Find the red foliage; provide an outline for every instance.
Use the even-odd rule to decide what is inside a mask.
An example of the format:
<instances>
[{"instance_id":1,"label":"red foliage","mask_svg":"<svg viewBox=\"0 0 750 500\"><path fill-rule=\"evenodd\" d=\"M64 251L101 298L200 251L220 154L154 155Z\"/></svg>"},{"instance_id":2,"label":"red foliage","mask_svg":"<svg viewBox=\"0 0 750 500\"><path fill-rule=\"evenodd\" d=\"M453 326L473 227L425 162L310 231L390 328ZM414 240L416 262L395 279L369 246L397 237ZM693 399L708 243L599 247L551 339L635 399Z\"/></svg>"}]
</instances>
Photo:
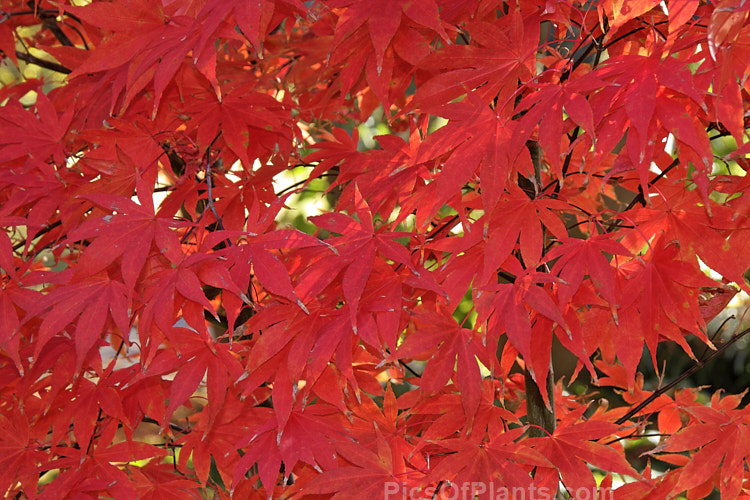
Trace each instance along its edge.
<instances>
[{"instance_id":1,"label":"red foliage","mask_svg":"<svg viewBox=\"0 0 750 500\"><path fill-rule=\"evenodd\" d=\"M0 492L9 498L201 498L209 488L217 498L451 498L550 498L560 485L579 498L600 487L626 498L702 497L717 488L724 499L750 495L750 414L738 396L701 397L698 390L645 390L639 364L645 348L655 363L659 343L676 343L693 357L691 344L716 349L725 349L748 331L737 331L729 341L712 343L705 326L746 283L750 237L746 117L750 94L750 4L736 0L515 1L489 0L189 0L35 1L1 0L0 168ZM570 396L570 379L555 381L550 358L554 338L579 360L573 376L619 390ZM390 134L376 136L377 148L364 150L356 127L380 108ZM660 441L647 452L658 474L626 454L630 442L656 432ZM288 215L303 204L294 196L318 197L323 212L293 226ZM715 140L737 143L734 153L716 153ZM703 273L700 260L724 277L716 281Z\"/></svg>"}]
</instances>

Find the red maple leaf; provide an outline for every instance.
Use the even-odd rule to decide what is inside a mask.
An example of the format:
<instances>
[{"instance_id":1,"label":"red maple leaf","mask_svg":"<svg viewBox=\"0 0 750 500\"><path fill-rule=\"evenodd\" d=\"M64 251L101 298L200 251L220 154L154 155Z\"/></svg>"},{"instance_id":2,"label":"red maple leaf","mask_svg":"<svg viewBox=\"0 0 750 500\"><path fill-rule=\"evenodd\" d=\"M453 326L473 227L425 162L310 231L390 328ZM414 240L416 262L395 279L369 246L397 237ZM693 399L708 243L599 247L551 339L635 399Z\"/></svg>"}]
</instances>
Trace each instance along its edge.
<instances>
[{"instance_id":1,"label":"red maple leaf","mask_svg":"<svg viewBox=\"0 0 750 500\"><path fill-rule=\"evenodd\" d=\"M527 443L544 456L555 465L566 488L570 491L585 489L589 491L596 491L596 483L587 463L599 468L637 478L639 475L617 450L597 441L611 436L619 431L619 426L610 422L599 420L589 420L576 423L576 416L585 409L581 409L569 414L559 423L552 435L539 438L530 438Z\"/></svg>"},{"instance_id":2,"label":"red maple leaf","mask_svg":"<svg viewBox=\"0 0 750 500\"><path fill-rule=\"evenodd\" d=\"M481 499L492 499L497 492L493 488L505 487L507 492L520 491L533 491L534 480L528 472L532 467L547 468L552 466L551 461L538 451L528 446L526 442L517 442L525 429L517 428L503 432L498 432L483 438L481 432L475 432L468 438L446 439L439 441L440 447L454 452L443 458L431 471L426 481L443 481L448 480L457 485L476 485L476 490L468 493L472 496L476 495Z\"/></svg>"}]
</instances>

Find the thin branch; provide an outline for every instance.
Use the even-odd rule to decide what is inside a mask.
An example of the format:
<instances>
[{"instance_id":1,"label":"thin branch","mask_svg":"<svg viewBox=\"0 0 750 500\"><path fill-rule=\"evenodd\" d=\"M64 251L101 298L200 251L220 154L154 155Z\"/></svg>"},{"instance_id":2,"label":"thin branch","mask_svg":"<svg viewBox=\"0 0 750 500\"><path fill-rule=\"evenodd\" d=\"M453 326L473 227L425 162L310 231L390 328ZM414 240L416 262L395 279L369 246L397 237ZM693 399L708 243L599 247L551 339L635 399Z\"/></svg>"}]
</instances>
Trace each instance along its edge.
<instances>
[{"instance_id":1,"label":"thin branch","mask_svg":"<svg viewBox=\"0 0 750 500\"><path fill-rule=\"evenodd\" d=\"M614 422L620 426L660 396L668 391L697 371L704 367L705 365L747 334L750 333L750 327L742 331L723 344L719 348L706 358L696 362L694 366L684 372L678 377L668 384L658 389L643 401L631 409L624 415Z\"/></svg>"},{"instance_id":2,"label":"thin branch","mask_svg":"<svg viewBox=\"0 0 750 500\"><path fill-rule=\"evenodd\" d=\"M71 29L76 32L79 36L83 45L84 45L85 50L90 50L90 48L83 34L80 30L80 29L69 23L65 22L63 22L63 24Z\"/></svg>"},{"instance_id":3,"label":"thin branch","mask_svg":"<svg viewBox=\"0 0 750 500\"><path fill-rule=\"evenodd\" d=\"M591 51L595 48L597 52L597 61L599 55L607 48L602 45L602 43L609 29L607 18L604 18L603 32L599 37L593 38L591 42L585 47L580 55L572 60L570 68L568 72L561 75L561 83L567 80L572 74L586 59L590 55ZM590 32L588 36L592 36ZM576 56L574 52L572 56Z\"/></svg>"},{"instance_id":4,"label":"thin branch","mask_svg":"<svg viewBox=\"0 0 750 500\"><path fill-rule=\"evenodd\" d=\"M718 336L729 321L736 317L732 315L724 319L724 320L718 328L711 338L711 344L714 340ZM700 356L700 359L703 360L707 353L709 348L708 344L706 344L703 351Z\"/></svg>"},{"instance_id":5,"label":"thin branch","mask_svg":"<svg viewBox=\"0 0 750 500\"><path fill-rule=\"evenodd\" d=\"M664 170L653 179L646 184L649 188L656 184L660 180L670 171L678 165L679 165L679 158L675 158ZM638 193L622 212L626 212L635 206L636 203L640 203L645 206L645 196L641 188L639 187ZM607 229L607 232L610 232L621 224L622 220L618 219L610 224Z\"/></svg>"},{"instance_id":6,"label":"thin branch","mask_svg":"<svg viewBox=\"0 0 750 500\"><path fill-rule=\"evenodd\" d=\"M609 47L626 38L640 31L644 30L648 27L653 27L662 24L668 23L668 21L661 21L653 24L647 24L638 28L635 28L628 32L615 38L607 43L601 48L604 50L608 49Z\"/></svg>"},{"instance_id":7,"label":"thin branch","mask_svg":"<svg viewBox=\"0 0 750 500\"><path fill-rule=\"evenodd\" d=\"M620 437L609 441L604 443L607 446L623 440L630 439L639 439L649 437L661 437L663 436L668 437L672 434L653 433L645 434L638 434L637 432L633 432L627 436Z\"/></svg>"},{"instance_id":8,"label":"thin branch","mask_svg":"<svg viewBox=\"0 0 750 500\"><path fill-rule=\"evenodd\" d=\"M37 238L60 226L62 222L58 220L46 226L40 230L34 235L33 239ZM14 251L15 251L26 245L27 241L22 241L12 246Z\"/></svg>"},{"instance_id":9,"label":"thin branch","mask_svg":"<svg viewBox=\"0 0 750 500\"><path fill-rule=\"evenodd\" d=\"M20 52L17 49L16 54L17 58L23 60L29 64L33 64L49 70L65 74L69 74L72 73L72 70L58 63L53 62L44 60L33 55L29 53Z\"/></svg>"},{"instance_id":10,"label":"thin branch","mask_svg":"<svg viewBox=\"0 0 750 500\"><path fill-rule=\"evenodd\" d=\"M405 362L399 359L399 363L402 365L416 377L421 379L421 375L419 374L413 369Z\"/></svg>"},{"instance_id":11,"label":"thin branch","mask_svg":"<svg viewBox=\"0 0 750 500\"><path fill-rule=\"evenodd\" d=\"M206 160L206 171L205 176L207 187L207 205L215 217L217 222L217 227L221 230L225 230L221 219L215 207L212 192L213 187L211 167L211 151L212 147L219 138L223 132L219 131L216 136L209 145L205 154ZM228 246L232 245L230 241L226 239Z\"/></svg>"},{"instance_id":12,"label":"thin branch","mask_svg":"<svg viewBox=\"0 0 750 500\"><path fill-rule=\"evenodd\" d=\"M275 193L276 197L280 197L288 192L293 190L306 183L311 180L308 178L297 182L283 189L277 193ZM339 174L332 172L325 172L315 178L336 176ZM303 165L298 165L301 166Z\"/></svg>"}]
</instances>

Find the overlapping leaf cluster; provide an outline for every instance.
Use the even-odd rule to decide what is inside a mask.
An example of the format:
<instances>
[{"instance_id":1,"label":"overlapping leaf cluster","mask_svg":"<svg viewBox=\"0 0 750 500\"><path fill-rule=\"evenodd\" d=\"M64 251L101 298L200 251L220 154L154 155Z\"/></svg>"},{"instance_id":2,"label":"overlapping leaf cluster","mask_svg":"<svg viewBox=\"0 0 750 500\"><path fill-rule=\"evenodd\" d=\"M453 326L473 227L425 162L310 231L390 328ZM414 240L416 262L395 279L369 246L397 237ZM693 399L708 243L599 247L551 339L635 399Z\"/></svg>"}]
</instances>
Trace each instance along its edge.
<instances>
[{"instance_id":1,"label":"overlapping leaf cluster","mask_svg":"<svg viewBox=\"0 0 750 500\"><path fill-rule=\"evenodd\" d=\"M478 498L489 498L488 484L507 491L556 491L560 482L573 496L624 480L615 493L627 498L701 497L716 489L727 499L749 494L750 414L739 397L715 395L707 405L696 390L648 392L638 369L644 349L655 360L658 343L675 342L691 355L690 336L714 348L705 325L731 300L750 265L750 213L746 130L750 85L750 4L737 0L516 1L476 0L259 0L36 2L1 1L0 43L6 74L26 74L0 88L0 428L0 493L21 498L200 498L207 487L221 498L380 498L392 493L440 497L465 484L484 484ZM575 371L622 392L622 404L594 405L590 396L572 397L549 370L554 338L579 360ZM293 195L324 186L332 208L308 219L315 229L306 233L280 222ZM627 440L657 432L660 473L632 467L624 455ZM364 152L355 127L380 108L392 133L376 137L377 148ZM731 140L739 146L728 156L715 156L713 142ZM724 278L708 278L700 261ZM597 482L592 467L607 475Z\"/></svg>"}]
</instances>

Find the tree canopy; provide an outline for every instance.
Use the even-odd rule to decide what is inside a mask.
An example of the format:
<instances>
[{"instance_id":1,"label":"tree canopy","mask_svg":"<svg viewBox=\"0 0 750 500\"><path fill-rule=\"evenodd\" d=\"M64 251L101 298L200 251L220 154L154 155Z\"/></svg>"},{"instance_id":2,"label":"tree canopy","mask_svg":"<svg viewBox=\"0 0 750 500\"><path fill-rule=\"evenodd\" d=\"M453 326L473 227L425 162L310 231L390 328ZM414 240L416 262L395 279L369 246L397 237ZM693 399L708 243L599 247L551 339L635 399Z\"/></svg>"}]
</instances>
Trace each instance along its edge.
<instances>
[{"instance_id":1,"label":"tree canopy","mask_svg":"<svg viewBox=\"0 0 750 500\"><path fill-rule=\"evenodd\" d=\"M750 289L750 186L747 125L750 96L750 3L739 0L504 1L500 0L110 0L0 0L0 338L0 491L10 498L480 498L647 498L750 496L750 411L739 396L683 384L750 332L745 317L724 321L727 306ZM682 350L690 361L675 374L662 349Z\"/></svg>"}]
</instances>

